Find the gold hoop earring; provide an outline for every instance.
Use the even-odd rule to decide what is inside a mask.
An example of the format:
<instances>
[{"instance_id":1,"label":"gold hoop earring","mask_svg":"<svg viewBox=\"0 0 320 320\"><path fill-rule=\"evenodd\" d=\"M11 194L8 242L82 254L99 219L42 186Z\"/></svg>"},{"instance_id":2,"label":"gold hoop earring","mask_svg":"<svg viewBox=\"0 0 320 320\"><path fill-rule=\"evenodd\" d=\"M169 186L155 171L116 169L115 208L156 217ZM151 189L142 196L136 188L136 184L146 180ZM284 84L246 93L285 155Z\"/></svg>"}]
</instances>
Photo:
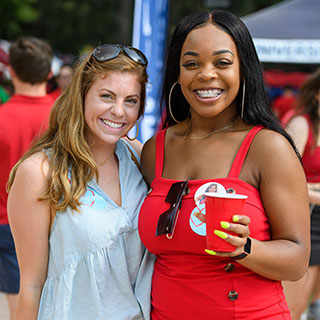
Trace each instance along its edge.
<instances>
[{"instance_id":1,"label":"gold hoop earring","mask_svg":"<svg viewBox=\"0 0 320 320\"><path fill-rule=\"evenodd\" d=\"M241 119L243 119L244 112L244 108L245 94L245 81L243 81L242 96L241 111Z\"/></svg>"},{"instance_id":2,"label":"gold hoop earring","mask_svg":"<svg viewBox=\"0 0 320 320\"><path fill-rule=\"evenodd\" d=\"M139 127L137 123L135 123L136 127L136 134L134 138L129 137L128 134L126 135L127 139L130 139L128 140L133 141L138 137L139 133Z\"/></svg>"},{"instance_id":3,"label":"gold hoop earring","mask_svg":"<svg viewBox=\"0 0 320 320\"><path fill-rule=\"evenodd\" d=\"M172 92L175 86L175 85L179 83L179 81L176 81L172 86L169 93L169 97L168 106L170 114L172 118L176 123L180 123L181 122L177 120L173 115L171 105L171 98Z\"/></svg>"}]
</instances>

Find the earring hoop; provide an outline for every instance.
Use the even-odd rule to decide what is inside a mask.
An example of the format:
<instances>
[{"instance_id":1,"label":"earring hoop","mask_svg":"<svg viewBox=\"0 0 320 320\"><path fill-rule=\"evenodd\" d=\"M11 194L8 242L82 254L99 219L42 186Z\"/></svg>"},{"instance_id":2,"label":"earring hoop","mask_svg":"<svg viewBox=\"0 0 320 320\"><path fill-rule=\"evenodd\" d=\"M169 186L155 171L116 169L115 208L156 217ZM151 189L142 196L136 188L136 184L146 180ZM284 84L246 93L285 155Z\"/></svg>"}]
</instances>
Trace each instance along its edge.
<instances>
[{"instance_id":1,"label":"earring hoop","mask_svg":"<svg viewBox=\"0 0 320 320\"><path fill-rule=\"evenodd\" d=\"M135 123L136 127L136 134L134 138L129 137L127 133L126 135L127 139L130 139L128 140L133 141L138 137L139 133L139 127L137 123L138 122Z\"/></svg>"},{"instance_id":2,"label":"earring hoop","mask_svg":"<svg viewBox=\"0 0 320 320\"><path fill-rule=\"evenodd\" d=\"M182 121L178 121L173 115L171 105L171 98L172 92L175 86L175 85L179 83L179 81L176 81L172 86L169 93L169 97L168 106L170 114L172 118L176 123L180 123Z\"/></svg>"},{"instance_id":3,"label":"earring hoop","mask_svg":"<svg viewBox=\"0 0 320 320\"><path fill-rule=\"evenodd\" d=\"M243 119L244 112L244 108L245 94L245 81L243 81L242 96L241 111L241 119Z\"/></svg>"}]
</instances>

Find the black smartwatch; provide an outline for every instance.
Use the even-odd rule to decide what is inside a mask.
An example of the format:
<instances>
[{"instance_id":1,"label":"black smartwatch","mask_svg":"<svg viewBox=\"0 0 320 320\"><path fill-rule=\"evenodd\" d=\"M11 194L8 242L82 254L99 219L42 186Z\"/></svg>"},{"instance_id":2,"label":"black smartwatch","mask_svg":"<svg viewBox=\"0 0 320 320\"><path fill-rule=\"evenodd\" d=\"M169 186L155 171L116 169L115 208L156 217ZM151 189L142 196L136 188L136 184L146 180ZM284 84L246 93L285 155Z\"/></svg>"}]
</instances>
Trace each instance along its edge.
<instances>
[{"instance_id":1,"label":"black smartwatch","mask_svg":"<svg viewBox=\"0 0 320 320\"><path fill-rule=\"evenodd\" d=\"M248 236L246 243L244 247L244 252L241 254L237 256L233 257L233 259L238 260L242 259L246 257L250 254L251 250L251 240Z\"/></svg>"}]
</instances>

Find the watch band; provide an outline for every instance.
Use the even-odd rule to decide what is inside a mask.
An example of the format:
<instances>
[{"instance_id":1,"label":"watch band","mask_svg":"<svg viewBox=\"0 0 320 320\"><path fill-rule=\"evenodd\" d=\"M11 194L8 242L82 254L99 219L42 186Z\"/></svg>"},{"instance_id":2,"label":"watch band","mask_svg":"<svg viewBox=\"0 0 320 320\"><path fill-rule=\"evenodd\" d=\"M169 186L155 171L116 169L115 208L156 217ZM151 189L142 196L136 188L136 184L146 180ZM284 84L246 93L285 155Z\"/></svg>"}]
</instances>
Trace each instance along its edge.
<instances>
[{"instance_id":1,"label":"watch band","mask_svg":"<svg viewBox=\"0 0 320 320\"><path fill-rule=\"evenodd\" d=\"M251 238L248 237L246 243L244 247L244 252L241 254L234 257L233 258L233 259L238 260L242 259L246 257L250 254L251 250Z\"/></svg>"}]
</instances>

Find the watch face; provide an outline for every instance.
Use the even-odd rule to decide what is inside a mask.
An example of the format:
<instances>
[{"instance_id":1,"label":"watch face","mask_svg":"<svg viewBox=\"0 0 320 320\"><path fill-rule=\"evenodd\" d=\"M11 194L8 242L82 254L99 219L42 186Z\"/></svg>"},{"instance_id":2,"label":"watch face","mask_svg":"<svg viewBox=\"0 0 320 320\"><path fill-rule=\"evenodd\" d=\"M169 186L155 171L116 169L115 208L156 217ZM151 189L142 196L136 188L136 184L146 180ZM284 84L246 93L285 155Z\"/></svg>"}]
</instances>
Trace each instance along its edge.
<instances>
[{"instance_id":1,"label":"watch face","mask_svg":"<svg viewBox=\"0 0 320 320\"><path fill-rule=\"evenodd\" d=\"M246 245L245 243L244 250L246 254L247 252L247 255L250 254L251 250L251 238L248 237L247 240Z\"/></svg>"}]
</instances>

